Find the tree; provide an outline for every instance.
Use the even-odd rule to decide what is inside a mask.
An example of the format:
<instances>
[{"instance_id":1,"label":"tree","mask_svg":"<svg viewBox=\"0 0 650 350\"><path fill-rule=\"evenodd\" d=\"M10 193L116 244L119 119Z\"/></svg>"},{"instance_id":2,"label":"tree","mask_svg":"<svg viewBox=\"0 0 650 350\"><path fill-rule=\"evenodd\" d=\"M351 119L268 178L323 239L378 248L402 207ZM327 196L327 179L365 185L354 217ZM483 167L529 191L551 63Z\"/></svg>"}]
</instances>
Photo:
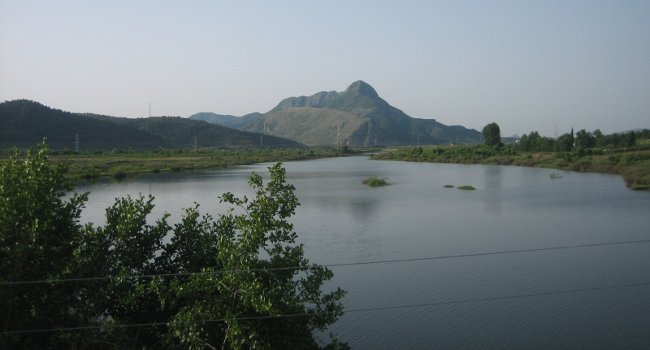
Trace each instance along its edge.
<instances>
[{"instance_id":1,"label":"tree","mask_svg":"<svg viewBox=\"0 0 650 350\"><path fill-rule=\"evenodd\" d=\"M635 145L636 143L636 134L634 131L630 131L623 134L621 142L624 147L631 147Z\"/></svg>"},{"instance_id":2,"label":"tree","mask_svg":"<svg viewBox=\"0 0 650 350\"><path fill-rule=\"evenodd\" d=\"M575 146L576 148L585 149L589 149L594 147L596 143L596 138L590 133L583 129L581 129L576 133L575 138Z\"/></svg>"},{"instance_id":3,"label":"tree","mask_svg":"<svg viewBox=\"0 0 650 350\"><path fill-rule=\"evenodd\" d=\"M596 129L592 134L593 134L595 142L595 146L601 147L605 146L606 142L606 139L600 129Z\"/></svg>"},{"instance_id":4,"label":"tree","mask_svg":"<svg viewBox=\"0 0 650 350\"><path fill-rule=\"evenodd\" d=\"M573 149L574 145L574 139L573 134L564 134L559 137L558 138L556 142L556 151L561 152L569 152Z\"/></svg>"},{"instance_id":5,"label":"tree","mask_svg":"<svg viewBox=\"0 0 650 350\"><path fill-rule=\"evenodd\" d=\"M63 176L65 169L49 165L45 144L22 160L17 152L0 171L0 313L1 323L0 348L83 348L112 349L131 348L314 349L320 348L311 331L324 329L342 314L341 299L345 293L338 288L328 293L321 292L322 285L334 275L328 268L308 262L304 255L304 246L295 243L297 236L289 220L299 203L292 185L286 182L286 172L279 163L270 168L270 181L265 185L260 175L252 174L249 182L257 194L252 199L236 197L228 192L220 200L234 206L231 210L215 217L200 214L198 205L185 210L181 222L172 226L167 223L167 214L155 221L147 219L154 206L154 197L120 198L106 211L106 226L79 225L79 216L87 195L73 195L66 200L62 199L71 188ZM57 329L69 327L85 329L20 334L17 330ZM25 280L43 281L23 286L6 283ZM334 339L328 348L348 348ZM71 281L46 282L63 279Z\"/></svg>"},{"instance_id":6,"label":"tree","mask_svg":"<svg viewBox=\"0 0 650 350\"><path fill-rule=\"evenodd\" d=\"M65 165L54 167L49 164L46 145L41 144L35 150L27 152L23 160L15 148L11 157L0 169L0 282L58 279L73 277L80 271L75 258L81 239L81 227L78 222L87 195L73 195L64 200L64 195L73 187L64 179ZM77 305L75 286L67 284L12 285L0 284L0 331L5 332L20 329L46 329L64 324L71 327L80 325L83 320L78 314L72 311ZM65 348L67 342L72 341L71 336L58 333L45 333L25 336L7 335L0 337L0 348Z\"/></svg>"},{"instance_id":7,"label":"tree","mask_svg":"<svg viewBox=\"0 0 650 350\"><path fill-rule=\"evenodd\" d=\"M556 143L556 149L554 149L558 152L569 152L573 150L575 141L574 132L573 128L572 127L570 133L568 133L564 134L557 138Z\"/></svg>"},{"instance_id":8,"label":"tree","mask_svg":"<svg viewBox=\"0 0 650 350\"><path fill-rule=\"evenodd\" d=\"M496 146L501 144L501 140L500 129L498 124L493 122L488 124L483 128L482 132L484 139L486 145L491 146Z\"/></svg>"}]
</instances>

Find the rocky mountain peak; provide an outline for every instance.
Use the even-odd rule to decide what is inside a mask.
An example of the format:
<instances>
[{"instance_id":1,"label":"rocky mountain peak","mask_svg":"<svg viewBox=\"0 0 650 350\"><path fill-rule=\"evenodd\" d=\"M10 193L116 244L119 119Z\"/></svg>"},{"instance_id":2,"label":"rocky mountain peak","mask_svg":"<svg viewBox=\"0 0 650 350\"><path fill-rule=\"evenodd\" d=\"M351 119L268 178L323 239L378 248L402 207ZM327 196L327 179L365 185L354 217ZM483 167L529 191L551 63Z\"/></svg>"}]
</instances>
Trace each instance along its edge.
<instances>
[{"instance_id":1,"label":"rocky mountain peak","mask_svg":"<svg viewBox=\"0 0 650 350\"><path fill-rule=\"evenodd\" d=\"M360 95L372 98L378 98L379 96L374 88L367 83L360 80L353 83L349 86L345 92L347 94L356 95Z\"/></svg>"}]
</instances>

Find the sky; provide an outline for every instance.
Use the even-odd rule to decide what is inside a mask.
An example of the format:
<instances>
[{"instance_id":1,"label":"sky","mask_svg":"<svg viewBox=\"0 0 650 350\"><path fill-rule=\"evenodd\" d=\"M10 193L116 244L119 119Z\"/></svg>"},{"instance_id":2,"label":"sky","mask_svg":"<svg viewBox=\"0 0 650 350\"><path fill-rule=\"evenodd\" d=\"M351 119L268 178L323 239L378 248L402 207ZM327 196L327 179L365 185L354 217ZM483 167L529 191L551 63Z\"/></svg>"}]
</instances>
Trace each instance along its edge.
<instances>
[{"instance_id":1,"label":"sky","mask_svg":"<svg viewBox=\"0 0 650 350\"><path fill-rule=\"evenodd\" d=\"M353 81L362 80L372 85L383 99L413 117L434 118L447 125L461 125L479 130L492 121L498 123L504 136L538 131L548 136L569 132L570 128L613 132L650 127L650 0L470 1L408 1L356 0L298 1L161 1L67 1L0 0L0 101L28 98L57 109L130 117L147 117L150 104L152 115L188 116L200 112L237 115L269 111L284 98L331 90L344 91Z\"/></svg>"}]
</instances>

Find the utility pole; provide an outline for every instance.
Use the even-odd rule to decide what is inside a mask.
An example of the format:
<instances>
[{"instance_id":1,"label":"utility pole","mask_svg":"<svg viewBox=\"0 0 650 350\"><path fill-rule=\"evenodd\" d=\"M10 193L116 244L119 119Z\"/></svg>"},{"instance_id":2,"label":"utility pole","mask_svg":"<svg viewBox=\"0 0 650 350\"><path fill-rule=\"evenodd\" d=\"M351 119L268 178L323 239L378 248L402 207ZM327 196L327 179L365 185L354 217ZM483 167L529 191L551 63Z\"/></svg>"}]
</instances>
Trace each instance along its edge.
<instances>
[{"instance_id":1,"label":"utility pole","mask_svg":"<svg viewBox=\"0 0 650 350\"><path fill-rule=\"evenodd\" d=\"M197 137L195 134L194 141L194 152L198 151L197 150Z\"/></svg>"},{"instance_id":2,"label":"utility pole","mask_svg":"<svg viewBox=\"0 0 650 350\"><path fill-rule=\"evenodd\" d=\"M260 134L260 148L263 148L263 136L264 135Z\"/></svg>"},{"instance_id":3,"label":"utility pole","mask_svg":"<svg viewBox=\"0 0 650 350\"><path fill-rule=\"evenodd\" d=\"M75 140L75 152L78 153L79 153L79 135L80 134L76 133Z\"/></svg>"}]
</instances>

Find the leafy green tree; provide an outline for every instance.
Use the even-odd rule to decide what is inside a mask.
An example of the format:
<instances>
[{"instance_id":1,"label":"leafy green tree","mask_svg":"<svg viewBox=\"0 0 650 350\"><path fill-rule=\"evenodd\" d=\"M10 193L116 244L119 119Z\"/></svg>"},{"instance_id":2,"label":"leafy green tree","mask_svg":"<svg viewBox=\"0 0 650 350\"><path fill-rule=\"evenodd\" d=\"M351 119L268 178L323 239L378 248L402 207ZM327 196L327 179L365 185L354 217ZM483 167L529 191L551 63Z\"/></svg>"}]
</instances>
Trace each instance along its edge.
<instances>
[{"instance_id":1,"label":"leafy green tree","mask_svg":"<svg viewBox=\"0 0 650 350\"><path fill-rule=\"evenodd\" d=\"M279 163L270 168L270 179L265 186L261 176L253 174L249 181L255 192L255 198L239 198L227 192L220 199L234 206L231 210L214 218L200 213L198 205L185 210L181 221L173 226L167 223L167 214L154 222L148 218L154 206L153 197L121 198L106 210L106 226L80 225L78 220L87 195L74 195L63 200L71 187L63 178L64 168L49 165L46 146L41 146L22 161L17 152L0 171L0 282L34 280L74 280L24 285L0 284L0 314L2 325L0 348L67 348L120 349L124 348L201 349L210 348L233 349L317 349L322 347L313 337L313 330L323 330L341 315L343 291L337 288L325 294L320 287L334 275L325 267L309 263L289 220L299 204L292 185L286 182L286 172ZM21 334L14 331L64 328L69 327L82 329ZM340 349L348 347L334 340L324 348Z\"/></svg>"},{"instance_id":2,"label":"leafy green tree","mask_svg":"<svg viewBox=\"0 0 650 350\"><path fill-rule=\"evenodd\" d=\"M631 147L635 145L636 143L636 138L637 140L636 134L634 131L630 131L623 134L621 142L622 146L627 147Z\"/></svg>"},{"instance_id":3,"label":"leafy green tree","mask_svg":"<svg viewBox=\"0 0 650 350\"><path fill-rule=\"evenodd\" d=\"M520 137L517 147L518 145L519 150L524 151L530 151L531 149L531 141L527 134L525 134Z\"/></svg>"},{"instance_id":4,"label":"leafy green tree","mask_svg":"<svg viewBox=\"0 0 650 350\"><path fill-rule=\"evenodd\" d=\"M638 139L650 139L650 129L644 129L637 132Z\"/></svg>"},{"instance_id":5,"label":"leafy green tree","mask_svg":"<svg viewBox=\"0 0 650 350\"><path fill-rule=\"evenodd\" d=\"M589 133L583 129L581 129L576 133L575 138L575 147L578 149L588 149L593 148L596 144L596 138L590 133Z\"/></svg>"},{"instance_id":6,"label":"leafy green tree","mask_svg":"<svg viewBox=\"0 0 650 350\"><path fill-rule=\"evenodd\" d=\"M64 195L73 187L64 178L65 166L52 167L49 163L46 146L42 144L34 150L27 152L23 159L16 149L10 158L0 169L0 282L59 279L75 276L80 271L75 256L82 238L81 227L78 222L86 195L73 195L65 200ZM2 332L27 329L46 329L62 325L77 326L84 320L75 311L78 302L73 284L8 285L2 284L0 288L0 326ZM0 337L0 348L36 348L63 347L70 340L70 335L55 333L40 333L27 336L9 335Z\"/></svg>"},{"instance_id":7,"label":"leafy green tree","mask_svg":"<svg viewBox=\"0 0 650 350\"><path fill-rule=\"evenodd\" d=\"M519 149L523 151L540 152L547 152L554 151L556 147L555 144L555 140L550 138L541 136L537 131L532 131L527 135L523 135L519 143Z\"/></svg>"},{"instance_id":8,"label":"leafy green tree","mask_svg":"<svg viewBox=\"0 0 650 350\"><path fill-rule=\"evenodd\" d=\"M592 134L594 137L595 146L600 147L602 147L606 145L606 141L605 137L601 131L600 129L596 129Z\"/></svg>"},{"instance_id":9,"label":"leafy green tree","mask_svg":"<svg viewBox=\"0 0 650 350\"><path fill-rule=\"evenodd\" d=\"M485 144L489 146L496 146L501 144L501 140L500 129L498 124L493 122L488 124L483 128L482 132Z\"/></svg>"},{"instance_id":10,"label":"leafy green tree","mask_svg":"<svg viewBox=\"0 0 650 350\"><path fill-rule=\"evenodd\" d=\"M556 142L556 151L561 152L570 152L574 147L574 141L573 129L572 129L570 134L564 134L559 137L558 138Z\"/></svg>"}]
</instances>

